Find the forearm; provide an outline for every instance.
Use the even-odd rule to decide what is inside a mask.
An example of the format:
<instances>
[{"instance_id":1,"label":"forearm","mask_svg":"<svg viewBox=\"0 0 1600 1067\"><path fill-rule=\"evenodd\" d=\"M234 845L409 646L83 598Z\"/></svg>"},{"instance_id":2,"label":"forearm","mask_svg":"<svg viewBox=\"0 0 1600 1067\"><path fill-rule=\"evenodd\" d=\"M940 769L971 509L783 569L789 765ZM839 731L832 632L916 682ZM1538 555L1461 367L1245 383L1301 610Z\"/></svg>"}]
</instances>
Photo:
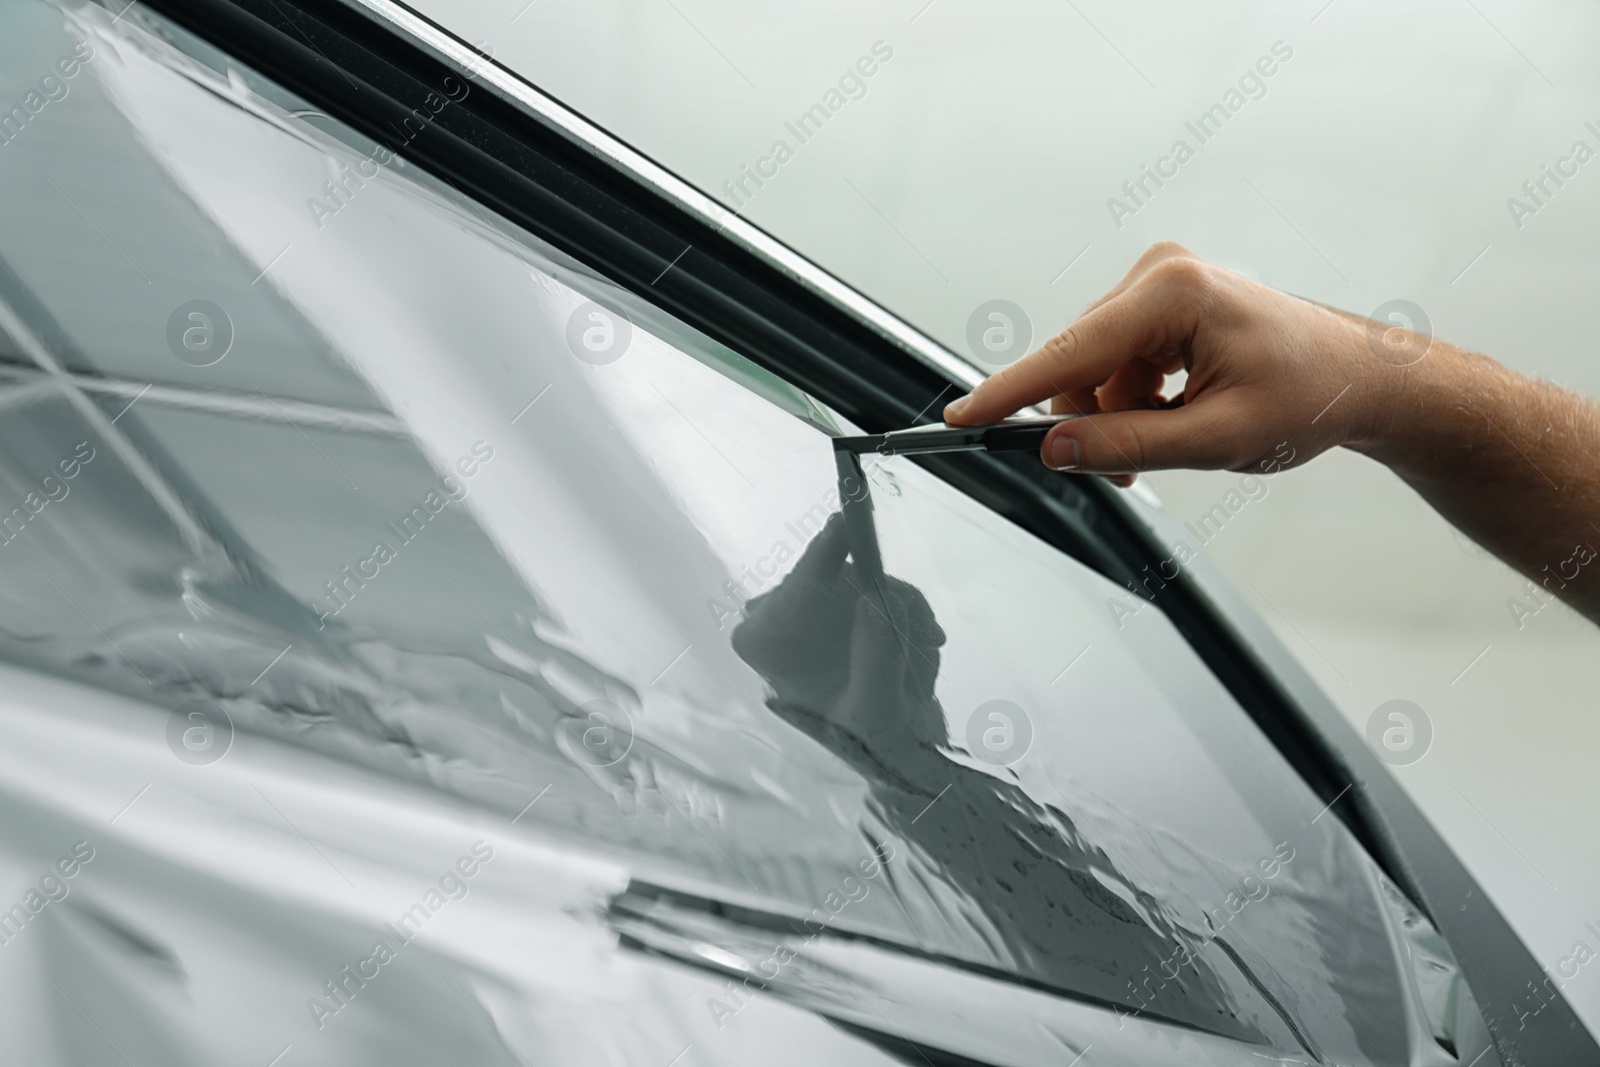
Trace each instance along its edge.
<instances>
[{"instance_id":1,"label":"forearm","mask_svg":"<svg viewBox=\"0 0 1600 1067\"><path fill-rule=\"evenodd\" d=\"M1526 378L1487 358L1436 341L1423 359L1408 368L1380 367L1366 386L1369 394L1363 406L1373 414L1360 437L1348 445L1388 465L1452 523L1532 580L1594 621L1600 622L1600 404L1544 382Z\"/></svg>"},{"instance_id":2,"label":"forearm","mask_svg":"<svg viewBox=\"0 0 1600 1067\"><path fill-rule=\"evenodd\" d=\"M1424 335L1294 297L1206 263L1176 244L1152 246L1122 281L1069 328L945 409L951 424L980 425L1050 397L1060 410L1085 415L1054 427L1041 445L1041 458L1054 469L1111 475L1128 485L1139 472L1180 467L1245 471L1277 469L1279 443L1293 441L1292 463L1303 463L1332 447L1345 445L1386 463L1451 522L1535 582L1600 624L1600 405ZM1180 370L1186 371L1182 405L1167 406L1162 385Z\"/></svg>"}]
</instances>

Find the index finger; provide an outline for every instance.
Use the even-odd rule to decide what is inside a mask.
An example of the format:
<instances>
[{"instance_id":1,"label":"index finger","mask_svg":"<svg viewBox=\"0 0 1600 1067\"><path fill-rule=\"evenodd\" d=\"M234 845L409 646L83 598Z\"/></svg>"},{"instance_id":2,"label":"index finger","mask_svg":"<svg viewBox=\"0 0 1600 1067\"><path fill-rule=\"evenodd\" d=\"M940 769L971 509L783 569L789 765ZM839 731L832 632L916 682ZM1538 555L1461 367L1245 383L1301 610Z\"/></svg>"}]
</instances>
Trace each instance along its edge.
<instances>
[{"instance_id":1,"label":"index finger","mask_svg":"<svg viewBox=\"0 0 1600 1067\"><path fill-rule=\"evenodd\" d=\"M1033 352L979 384L972 393L945 407L944 420L951 425L979 425L998 421L1021 408L1073 390L1099 386L1130 360L1169 351L1193 335L1195 302L1185 298L1189 279L1183 276L1199 265L1190 260L1174 259L1163 262L1131 288L1086 313L1064 331Z\"/></svg>"}]
</instances>

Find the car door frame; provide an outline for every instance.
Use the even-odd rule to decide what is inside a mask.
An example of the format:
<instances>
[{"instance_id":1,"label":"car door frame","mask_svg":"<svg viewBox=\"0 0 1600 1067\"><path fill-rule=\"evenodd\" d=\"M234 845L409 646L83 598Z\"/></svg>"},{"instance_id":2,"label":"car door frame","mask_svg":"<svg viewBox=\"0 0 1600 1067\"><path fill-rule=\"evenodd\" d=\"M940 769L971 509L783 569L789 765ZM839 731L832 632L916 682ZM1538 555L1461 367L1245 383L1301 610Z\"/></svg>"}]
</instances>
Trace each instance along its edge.
<instances>
[{"instance_id":1,"label":"car door frame","mask_svg":"<svg viewBox=\"0 0 1600 1067\"><path fill-rule=\"evenodd\" d=\"M871 433L926 422L940 400L971 387L982 374L912 326L436 23L393 0L146 0L145 6L395 152L470 198L828 404ZM1160 584L1155 603L1307 783L1432 920L1452 947L1506 1062L1600 1062L1600 1047L1493 903L1363 740L1258 619L1231 598L1214 573L1180 571ZM1099 478L1054 475L1030 456L964 454L918 458L922 465L989 508L1116 582L1137 590L1168 557L1149 512ZM1518 1011L1531 989L1541 990L1538 1013Z\"/></svg>"}]
</instances>

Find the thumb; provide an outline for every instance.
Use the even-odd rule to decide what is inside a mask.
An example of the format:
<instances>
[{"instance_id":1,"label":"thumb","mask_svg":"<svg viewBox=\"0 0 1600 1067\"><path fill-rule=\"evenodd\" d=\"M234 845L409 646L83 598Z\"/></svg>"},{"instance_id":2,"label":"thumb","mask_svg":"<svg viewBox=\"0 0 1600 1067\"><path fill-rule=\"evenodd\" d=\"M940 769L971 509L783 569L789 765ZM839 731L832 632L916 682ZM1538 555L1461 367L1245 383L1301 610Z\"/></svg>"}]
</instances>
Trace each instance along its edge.
<instances>
[{"instance_id":1,"label":"thumb","mask_svg":"<svg viewBox=\"0 0 1600 1067\"><path fill-rule=\"evenodd\" d=\"M1204 469L1229 469L1248 460L1244 438L1249 426L1238 406L1219 398L1207 398L1203 401L1170 409L1142 409L1090 414L1063 422L1046 436L1041 448L1041 457L1051 469L1103 474L1137 474L1145 471L1181 468Z\"/></svg>"}]
</instances>

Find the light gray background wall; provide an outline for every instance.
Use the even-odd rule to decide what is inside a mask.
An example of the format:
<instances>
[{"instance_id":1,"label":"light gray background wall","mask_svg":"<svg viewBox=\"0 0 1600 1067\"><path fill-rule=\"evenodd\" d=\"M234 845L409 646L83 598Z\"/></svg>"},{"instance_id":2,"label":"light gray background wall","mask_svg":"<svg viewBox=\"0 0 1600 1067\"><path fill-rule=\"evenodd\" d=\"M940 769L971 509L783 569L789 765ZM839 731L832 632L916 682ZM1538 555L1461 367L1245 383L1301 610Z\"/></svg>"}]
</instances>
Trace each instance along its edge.
<instances>
[{"instance_id":1,"label":"light gray background wall","mask_svg":"<svg viewBox=\"0 0 1600 1067\"><path fill-rule=\"evenodd\" d=\"M1169 239L1272 285L1364 314L1397 297L1421 305L1438 335L1592 394L1600 393L1594 329L1600 255L1600 158L1589 162L1519 227L1506 201L1580 139L1600 152L1600 65L1593 62L1600 10L1571 0L1303 0L1297 3L917 0L746 4L710 0L426 0L423 9L714 196L783 138L795 153L748 203L744 214L961 352L971 311L993 297L1021 304L1040 339L1064 326L1156 240ZM1383 468L1338 453L1278 477L1205 548L1296 651L1359 728L1382 701L1405 697L1424 708L1436 733L1425 758L1395 771L1550 968L1600 923L1598 643L1593 628L1557 604L1519 624L1507 605L1524 583L1445 524ZM1105 201L1181 137L1198 144L1185 128L1280 40L1294 54L1149 202L1118 227ZM894 55L805 145L785 129L880 40ZM1148 479L1178 520L1196 519L1238 481L1234 474L1167 473ZM1586 966L1565 987L1590 1026L1600 1030L1600 965Z\"/></svg>"}]
</instances>

